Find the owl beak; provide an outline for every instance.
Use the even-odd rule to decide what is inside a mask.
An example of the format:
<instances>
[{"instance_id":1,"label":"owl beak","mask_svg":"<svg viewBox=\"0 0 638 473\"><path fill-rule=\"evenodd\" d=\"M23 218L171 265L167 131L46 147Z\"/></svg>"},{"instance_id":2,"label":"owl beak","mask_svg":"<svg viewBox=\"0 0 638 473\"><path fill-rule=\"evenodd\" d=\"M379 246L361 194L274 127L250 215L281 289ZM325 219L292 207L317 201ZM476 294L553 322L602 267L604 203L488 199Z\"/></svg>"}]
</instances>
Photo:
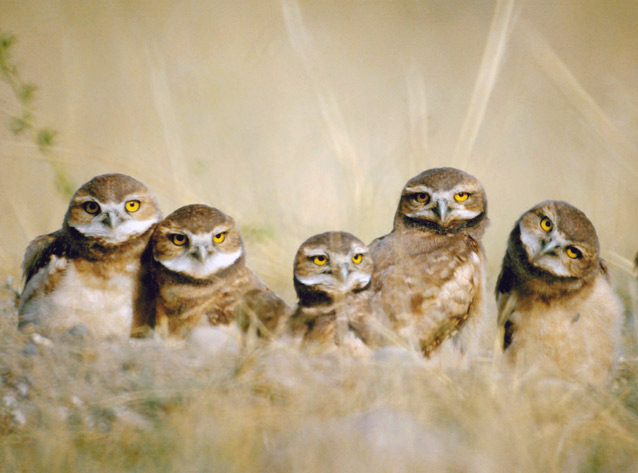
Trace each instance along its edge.
<instances>
[{"instance_id":1,"label":"owl beak","mask_svg":"<svg viewBox=\"0 0 638 473\"><path fill-rule=\"evenodd\" d=\"M550 241L545 241L543 242L539 256L548 255L550 254L555 255L556 253L555 249L560 245L557 242L553 240L548 240Z\"/></svg>"},{"instance_id":2,"label":"owl beak","mask_svg":"<svg viewBox=\"0 0 638 473\"><path fill-rule=\"evenodd\" d=\"M442 223L446 223L446 218L448 214L448 209L447 205L444 200L437 200L437 207L433 210L436 215L437 215Z\"/></svg>"},{"instance_id":3,"label":"owl beak","mask_svg":"<svg viewBox=\"0 0 638 473\"><path fill-rule=\"evenodd\" d=\"M347 281L349 272L348 269L347 264L341 264L336 272L335 276L341 283L345 283Z\"/></svg>"},{"instance_id":4,"label":"owl beak","mask_svg":"<svg viewBox=\"0 0 638 473\"><path fill-rule=\"evenodd\" d=\"M104 219L103 217L102 223L111 229L113 229L119 225L119 224L122 220L120 217L118 212L114 210L110 210L105 213Z\"/></svg>"},{"instance_id":5,"label":"owl beak","mask_svg":"<svg viewBox=\"0 0 638 473\"><path fill-rule=\"evenodd\" d=\"M192 252L192 256L196 259L201 263L204 263L208 255L208 253L207 249L203 246L197 245L198 246L194 246Z\"/></svg>"}]
</instances>

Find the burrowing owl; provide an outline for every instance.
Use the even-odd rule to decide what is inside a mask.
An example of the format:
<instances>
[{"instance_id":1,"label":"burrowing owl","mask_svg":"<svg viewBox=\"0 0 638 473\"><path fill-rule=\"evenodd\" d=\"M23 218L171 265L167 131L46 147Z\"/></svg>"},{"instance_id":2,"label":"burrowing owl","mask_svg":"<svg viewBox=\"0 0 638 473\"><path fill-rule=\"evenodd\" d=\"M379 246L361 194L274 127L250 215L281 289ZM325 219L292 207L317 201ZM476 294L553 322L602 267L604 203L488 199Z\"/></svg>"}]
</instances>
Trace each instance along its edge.
<instances>
[{"instance_id":1,"label":"burrowing owl","mask_svg":"<svg viewBox=\"0 0 638 473\"><path fill-rule=\"evenodd\" d=\"M584 213L565 202L546 200L522 215L511 233L496 288L500 334L506 359L517 368L527 370L534 367L562 377L599 384L605 383L615 364L622 322L623 308L611 285L604 262L600 259L598 238L594 227Z\"/></svg>"},{"instance_id":2,"label":"burrowing owl","mask_svg":"<svg viewBox=\"0 0 638 473\"><path fill-rule=\"evenodd\" d=\"M182 207L171 214L160 223L153 234L150 247L151 276L156 291L155 318L149 322L162 332L184 337L197 324L227 324L233 321L238 311L254 313L258 319L262 333L275 330L280 317L286 314L288 308L283 300L270 291L265 285L245 264L245 254L241 237L233 219L217 209L204 205L195 204Z\"/></svg>"},{"instance_id":3,"label":"burrowing owl","mask_svg":"<svg viewBox=\"0 0 638 473\"><path fill-rule=\"evenodd\" d=\"M294 285L299 301L295 312L289 321L289 326L295 333L304 333L304 341L317 343L342 345L349 339L356 338L365 343L369 343L371 338L371 318L370 298L372 294L372 277L374 265L367 246L355 236L345 232L327 232L310 237L301 245L296 254L294 264Z\"/></svg>"},{"instance_id":4,"label":"burrowing owl","mask_svg":"<svg viewBox=\"0 0 638 473\"><path fill-rule=\"evenodd\" d=\"M402 191L392 232L373 241L369 247L375 263L373 304L379 304L388 316L398 334L406 339L416 342L427 357L443 343L452 348L453 353L474 351L478 343L484 314L485 258L481 238L488 223L486 195L480 182L471 175L453 168L438 168L425 171L409 180ZM452 341L445 342L453 335Z\"/></svg>"},{"instance_id":5,"label":"burrowing owl","mask_svg":"<svg viewBox=\"0 0 638 473\"><path fill-rule=\"evenodd\" d=\"M142 183L128 176L120 174L105 174L94 178L79 188L72 197L61 230L35 238L27 248L23 265L25 282L19 309L19 323L21 327L31 326L47 334L60 333L78 324L85 324L94 335L129 335L135 306L143 305L140 300L140 259L154 228L162 216L154 195Z\"/></svg>"}]
</instances>

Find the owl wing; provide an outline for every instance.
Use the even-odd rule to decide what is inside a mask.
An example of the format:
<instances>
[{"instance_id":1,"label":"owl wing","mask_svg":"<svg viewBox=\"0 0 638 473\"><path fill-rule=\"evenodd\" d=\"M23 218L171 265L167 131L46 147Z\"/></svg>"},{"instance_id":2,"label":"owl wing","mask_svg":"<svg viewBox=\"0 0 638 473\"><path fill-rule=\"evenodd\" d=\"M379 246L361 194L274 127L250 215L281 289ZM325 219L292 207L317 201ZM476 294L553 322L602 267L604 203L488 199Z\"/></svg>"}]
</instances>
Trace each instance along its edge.
<instances>
[{"instance_id":1,"label":"owl wing","mask_svg":"<svg viewBox=\"0 0 638 473\"><path fill-rule=\"evenodd\" d=\"M49 234L38 236L29 243L26 249L22 265L23 273L23 278L26 284L38 271L49 263L51 256L57 253L59 257L63 252L60 243L59 238L61 230Z\"/></svg>"},{"instance_id":2,"label":"owl wing","mask_svg":"<svg viewBox=\"0 0 638 473\"><path fill-rule=\"evenodd\" d=\"M472 313L472 307L482 289L483 269L483 259L480 244L470 237L461 235L456 238L430 236L426 239L417 235L394 235L390 234L371 243L371 251L375 260L375 295L372 302L380 304L399 333L411 336L417 335L424 354L428 355L463 326Z\"/></svg>"},{"instance_id":3,"label":"owl wing","mask_svg":"<svg viewBox=\"0 0 638 473\"><path fill-rule=\"evenodd\" d=\"M498 277L496 287L497 311L498 311L497 320L498 338L503 351L511 344L515 330L515 326L510 318L516 307L518 298L517 293L514 289L521 283L512 268L512 264L508 254L506 254L501 271Z\"/></svg>"},{"instance_id":4,"label":"owl wing","mask_svg":"<svg viewBox=\"0 0 638 473\"><path fill-rule=\"evenodd\" d=\"M256 325L259 336L266 336L271 335L277 331L280 321L287 319L291 311L290 307L277 295L272 291L249 269L245 267L239 270L227 293L227 305L223 310L229 313L228 319L235 319L243 329L247 330L250 325Z\"/></svg>"},{"instance_id":5,"label":"owl wing","mask_svg":"<svg viewBox=\"0 0 638 473\"><path fill-rule=\"evenodd\" d=\"M133 303L133 318L131 328L131 337L140 338L151 335L152 330L155 326L157 311L157 299L158 291L157 284L152 275L152 249L150 243L143 253L141 259L140 271L138 279L136 283L137 287L135 297Z\"/></svg>"},{"instance_id":6,"label":"owl wing","mask_svg":"<svg viewBox=\"0 0 638 473\"><path fill-rule=\"evenodd\" d=\"M19 312L19 328L38 322L35 319L37 311L32 303L38 296L52 292L67 267L67 247L61 230L53 233L36 237L27 247L23 263L23 276L25 283L20 299Z\"/></svg>"},{"instance_id":7,"label":"owl wing","mask_svg":"<svg viewBox=\"0 0 638 473\"><path fill-rule=\"evenodd\" d=\"M251 323L257 324L257 333L261 336L267 336L276 333L279 326L280 322L287 319L291 311L290 307L277 295L267 288L258 288L248 291L243 297L241 303L236 306L234 313L235 318L245 331Z\"/></svg>"}]
</instances>

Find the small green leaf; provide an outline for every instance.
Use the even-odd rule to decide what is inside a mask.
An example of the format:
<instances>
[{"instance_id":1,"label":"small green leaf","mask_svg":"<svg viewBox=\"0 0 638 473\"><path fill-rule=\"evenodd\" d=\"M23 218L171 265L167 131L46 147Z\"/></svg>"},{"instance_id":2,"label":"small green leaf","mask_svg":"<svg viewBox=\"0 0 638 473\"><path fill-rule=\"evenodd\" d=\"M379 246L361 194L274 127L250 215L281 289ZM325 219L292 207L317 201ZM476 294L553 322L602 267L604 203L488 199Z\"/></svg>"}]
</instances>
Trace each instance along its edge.
<instances>
[{"instance_id":1,"label":"small green leaf","mask_svg":"<svg viewBox=\"0 0 638 473\"><path fill-rule=\"evenodd\" d=\"M52 146L54 140L57 133L56 131L49 128L43 128L38 131L36 141L37 145L41 148L46 148Z\"/></svg>"},{"instance_id":2,"label":"small green leaf","mask_svg":"<svg viewBox=\"0 0 638 473\"><path fill-rule=\"evenodd\" d=\"M32 83L27 83L22 85L18 94L20 101L25 105L33 101L37 87Z\"/></svg>"},{"instance_id":3,"label":"small green leaf","mask_svg":"<svg viewBox=\"0 0 638 473\"><path fill-rule=\"evenodd\" d=\"M19 135L23 133L31 127L29 123L25 118L21 117L9 117L9 128L15 135Z\"/></svg>"},{"instance_id":4,"label":"small green leaf","mask_svg":"<svg viewBox=\"0 0 638 473\"><path fill-rule=\"evenodd\" d=\"M0 33L0 48L5 49L9 49L15 42L15 35L4 33Z\"/></svg>"},{"instance_id":5,"label":"small green leaf","mask_svg":"<svg viewBox=\"0 0 638 473\"><path fill-rule=\"evenodd\" d=\"M74 193L75 189L74 185L64 173L64 170L59 168L55 168L55 177L54 184L56 189L61 195L67 199L71 198Z\"/></svg>"}]
</instances>

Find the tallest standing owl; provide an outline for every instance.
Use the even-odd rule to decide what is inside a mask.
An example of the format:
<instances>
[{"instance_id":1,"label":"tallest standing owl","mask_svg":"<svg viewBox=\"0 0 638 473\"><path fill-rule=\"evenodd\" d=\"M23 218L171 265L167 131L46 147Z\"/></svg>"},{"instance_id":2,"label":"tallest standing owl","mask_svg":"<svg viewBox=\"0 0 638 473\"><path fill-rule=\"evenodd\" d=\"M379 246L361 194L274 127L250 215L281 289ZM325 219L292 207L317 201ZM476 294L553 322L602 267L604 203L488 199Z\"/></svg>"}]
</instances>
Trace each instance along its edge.
<instances>
[{"instance_id":1,"label":"tallest standing owl","mask_svg":"<svg viewBox=\"0 0 638 473\"><path fill-rule=\"evenodd\" d=\"M28 245L23 264L25 284L19 308L19 324L22 328L31 327L47 335L56 335L80 324L97 336L115 335L129 336L134 316L141 318L144 304L144 288L141 281L141 256L147 245L153 230L161 218L161 212L154 196L146 186L131 177L121 174L104 174L93 178L78 189L71 199L61 229L48 235L39 236Z\"/></svg>"},{"instance_id":2,"label":"tallest standing owl","mask_svg":"<svg viewBox=\"0 0 638 473\"><path fill-rule=\"evenodd\" d=\"M450 349L454 353L473 353L477 350L484 315L485 267L486 260L481 238L488 223L486 194L479 180L458 169L445 167L427 170L409 180L403 189L395 216L392 232L373 241L369 247L375 263L373 303L380 304L400 336L416 345L429 357L435 350Z\"/></svg>"}]
</instances>

